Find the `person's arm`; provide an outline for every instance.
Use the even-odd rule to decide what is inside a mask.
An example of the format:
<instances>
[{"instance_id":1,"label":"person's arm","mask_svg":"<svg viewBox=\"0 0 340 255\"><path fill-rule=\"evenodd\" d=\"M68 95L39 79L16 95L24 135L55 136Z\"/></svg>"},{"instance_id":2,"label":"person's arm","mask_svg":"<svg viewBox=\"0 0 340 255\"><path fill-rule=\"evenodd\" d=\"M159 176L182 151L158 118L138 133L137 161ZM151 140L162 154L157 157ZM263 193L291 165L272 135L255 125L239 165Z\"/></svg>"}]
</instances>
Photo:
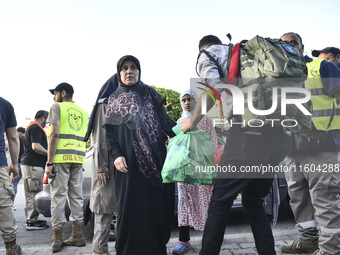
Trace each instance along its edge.
<instances>
[{"instance_id":1,"label":"person's arm","mask_svg":"<svg viewBox=\"0 0 340 255\"><path fill-rule=\"evenodd\" d=\"M47 156L48 156L47 160L47 164L49 164L53 163L53 160L56 152L59 136L59 125L53 124L51 124L51 132L49 137L48 150ZM45 172L46 172L48 178L51 178L55 176L56 175L52 173L53 167L54 166L46 166Z\"/></svg>"},{"instance_id":2,"label":"person's arm","mask_svg":"<svg viewBox=\"0 0 340 255\"><path fill-rule=\"evenodd\" d=\"M119 171L125 173L129 172L128 171L128 167L125 158L120 149L120 147L117 136L115 126L109 125L105 125L106 137L106 141L109 151L109 153L112 157L114 161L115 168Z\"/></svg>"},{"instance_id":3,"label":"person's arm","mask_svg":"<svg viewBox=\"0 0 340 255\"><path fill-rule=\"evenodd\" d=\"M34 126L31 126L30 130L29 130L31 143L33 151L34 151L39 154L42 155L46 156L47 154L47 148L42 147L42 143L46 136L45 132L42 132L41 128L37 125L32 125Z\"/></svg>"},{"instance_id":4,"label":"person's arm","mask_svg":"<svg viewBox=\"0 0 340 255\"><path fill-rule=\"evenodd\" d=\"M105 121L106 104L103 103L104 99L97 101L97 107L93 113L93 119L92 136L91 140L92 144L90 148L92 147L93 155L92 153L93 164L94 166L93 171L95 171L97 175L97 179L100 184L105 185L110 177L109 168L108 170L110 157L107 144L106 143L106 137L105 133L106 131L103 127L104 119Z\"/></svg>"},{"instance_id":5,"label":"person's arm","mask_svg":"<svg viewBox=\"0 0 340 255\"><path fill-rule=\"evenodd\" d=\"M93 149L93 145L90 146L90 147L86 149L86 152L88 152L92 150Z\"/></svg>"},{"instance_id":6,"label":"person's arm","mask_svg":"<svg viewBox=\"0 0 340 255\"><path fill-rule=\"evenodd\" d=\"M327 94L335 98L336 98L337 104L339 108L340 106L340 69L334 64L326 60L321 62L320 69L320 75L322 82Z\"/></svg>"},{"instance_id":7,"label":"person's arm","mask_svg":"<svg viewBox=\"0 0 340 255\"><path fill-rule=\"evenodd\" d=\"M37 153L43 155L47 155L48 151L39 143L32 143L32 149Z\"/></svg>"},{"instance_id":8,"label":"person's arm","mask_svg":"<svg viewBox=\"0 0 340 255\"><path fill-rule=\"evenodd\" d=\"M208 111L213 107L214 103L212 98L205 92L201 94L199 98L194 112L192 116L193 117L181 119L180 124L181 128L184 133L191 130L196 127L198 123L202 118L203 116L201 111L202 107L202 98L204 94L206 96L204 96L207 100L207 111Z\"/></svg>"},{"instance_id":9,"label":"person's arm","mask_svg":"<svg viewBox=\"0 0 340 255\"><path fill-rule=\"evenodd\" d=\"M11 173L13 174L12 178L12 182L16 181L19 177L18 164L19 144L19 140L17 130L16 132L16 127L9 127L11 128L6 128L6 135L8 140L8 144L11 160L11 162L9 167L9 171L10 175Z\"/></svg>"}]
</instances>

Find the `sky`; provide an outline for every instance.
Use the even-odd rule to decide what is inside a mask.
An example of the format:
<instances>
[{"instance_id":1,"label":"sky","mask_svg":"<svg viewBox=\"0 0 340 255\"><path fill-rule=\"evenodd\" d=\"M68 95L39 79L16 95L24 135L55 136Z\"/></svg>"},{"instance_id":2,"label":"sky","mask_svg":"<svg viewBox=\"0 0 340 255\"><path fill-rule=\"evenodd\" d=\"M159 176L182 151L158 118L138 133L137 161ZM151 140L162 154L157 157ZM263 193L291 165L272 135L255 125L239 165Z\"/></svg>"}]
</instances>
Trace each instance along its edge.
<instances>
[{"instance_id":1,"label":"sky","mask_svg":"<svg viewBox=\"0 0 340 255\"><path fill-rule=\"evenodd\" d=\"M120 1L112 0L0 0L0 96L11 102L14 107L19 127L26 118L33 119L37 110L49 110L53 103L53 96L48 90L54 88L61 82L68 82L73 86L75 92L73 98L76 103L90 113L101 87L116 71L116 64L120 57L129 54L136 56L141 62L141 80L146 84L174 90L180 92L190 86L190 78L197 78L195 68L198 52L198 42L204 36L210 34L218 36L224 43L228 44L227 32L232 34L232 44L259 35L263 37L278 38L284 33L293 31L301 35L305 48L305 53L311 56L311 50L331 46L340 47L340 35L337 30L339 20L337 13L340 9L340 1L336 0L279 0L245 0L241 1L219 0L138 0Z\"/></svg>"}]
</instances>

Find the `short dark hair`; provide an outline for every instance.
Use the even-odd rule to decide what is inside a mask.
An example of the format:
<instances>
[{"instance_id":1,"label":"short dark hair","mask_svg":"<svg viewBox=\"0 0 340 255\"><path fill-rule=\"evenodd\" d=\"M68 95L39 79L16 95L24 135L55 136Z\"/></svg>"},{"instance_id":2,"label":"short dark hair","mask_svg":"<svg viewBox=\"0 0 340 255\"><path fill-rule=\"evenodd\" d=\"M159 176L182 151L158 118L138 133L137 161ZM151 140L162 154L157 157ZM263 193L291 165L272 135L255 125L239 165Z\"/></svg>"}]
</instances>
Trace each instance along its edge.
<instances>
[{"instance_id":1,"label":"short dark hair","mask_svg":"<svg viewBox=\"0 0 340 255\"><path fill-rule=\"evenodd\" d=\"M283 38L281 37L291 34L296 35L299 39L302 46L303 44L302 39L300 35L298 33L292 32L288 32L284 34L279 38Z\"/></svg>"},{"instance_id":2,"label":"short dark hair","mask_svg":"<svg viewBox=\"0 0 340 255\"><path fill-rule=\"evenodd\" d=\"M43 117L47 118L49 113L49 112L44 110L40 110L36 113L35 118L35 119L39 119L39 118Z\"/></svg>"},{"instance_id":3,"label":"short dark hair","mask_svg":"<svg viewBox=\"0 0 340 255\"><path fill-rule=\"evenodd\" d=\"M17 132L23 132L21 133L25 134L25 128L21 127L18 127L17 130Z\"/></svg>"},{"instance_id":4,"label":"short dark hair","mask_svg":"<svg viewBox=\"0 0 340 255\"><path fill-rule=\"evenodd\" d=\"M212 45L221 45L222 43L220 39L216 36L212 35L207 35L203 37L199 42L199 50L201 50L203 46L207 46L210 47Z\"/></svg>"}]
</instances>

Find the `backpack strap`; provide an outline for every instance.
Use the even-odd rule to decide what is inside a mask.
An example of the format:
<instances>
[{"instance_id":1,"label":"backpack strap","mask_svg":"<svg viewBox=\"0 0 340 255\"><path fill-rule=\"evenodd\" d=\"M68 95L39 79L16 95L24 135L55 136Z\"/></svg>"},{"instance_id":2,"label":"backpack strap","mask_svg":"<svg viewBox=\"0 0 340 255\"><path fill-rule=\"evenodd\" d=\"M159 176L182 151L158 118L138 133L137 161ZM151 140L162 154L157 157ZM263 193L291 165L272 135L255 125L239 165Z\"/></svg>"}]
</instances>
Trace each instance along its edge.
<instances>
[{"instance_id":1,"label":"backpack strap","mask_svg":"<svg viewBox=\"0 0 340 255\"><path fill-rule=\"evenodd\" d=\"M228 58L230 57L230 61L228 60L228 66L229 64L228 71L228 78L227 83L230 84L236 85L237 84L236 79L238 76L240 60L239 55L240 57L240 47L241 43L237 43L233 48L232 46L232 51L230 48L231 53L229 57L228 55Z\"/></svg>"},{"instance_id":2,"label":"backpack strap","mask_svg":"<svg viewBox=\"0 0 340 255\"><path fill-rule=\"evenodd\" d=\"M204 53L210 60L211 61L215 64L218 70L220 77L220 78L224 78L223 72L222 69L218 63L206 50L202 49L199 54L197 59L196 66L196 72L198 75L199 76L197 69L198 61L199 58L202 53Z\"/></svg>"},{"instance_id":3,"label":"backpack strap","mask_svg":"<svg viewBox=\"0 0 340 255\"><path fill-rule=\"evenodd\" d=\"M240 47L241 43L237 43L236 45L229 44L228 59L227 65L228 75L227 84L237 85L237 81L239 68L239 61L240 63L239 57ZM229 89L225 89L225 90L228 94L232 95L231 91Z\"/></svg>"},{"instance_id":4,"label":"backpack strap","mask_svg":"<svg viewBox=\"0 0 340 255\"><path fill-rule=\"evenodd\" d=\"M228 57L227 64L228 78L229 76L229 72L231 61L232 54L232 50L234 46L233 44L229 43L228 46Z\"/></svg>"},{"instance_id":5,"label":"backpack strap","mask_svg":"<svg viewBox=\"0 0 340 255\"><path fill-rule=\"evenodd\" d=\"M330 120L327 127L327 131L325 132L328 132L328 130L334 117L335 113L335 102L333 102L332 114L330 118Z\"/></svg>"}]
</instances>

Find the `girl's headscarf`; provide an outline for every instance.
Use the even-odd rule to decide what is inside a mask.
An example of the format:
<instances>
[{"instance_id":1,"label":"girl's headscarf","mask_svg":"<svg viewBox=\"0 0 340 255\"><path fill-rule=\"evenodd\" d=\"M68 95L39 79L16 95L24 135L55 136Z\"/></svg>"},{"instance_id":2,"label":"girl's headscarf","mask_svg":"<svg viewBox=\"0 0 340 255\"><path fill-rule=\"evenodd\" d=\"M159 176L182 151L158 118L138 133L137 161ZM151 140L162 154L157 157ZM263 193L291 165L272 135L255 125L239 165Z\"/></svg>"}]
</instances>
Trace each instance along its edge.
<instances>
[{"instance_id":1,"label":"girl's headscarf","mask_svg":"<svg viewBox=\"0 0 340 255\"><path fill-rule=\"evenodd\" d=\"M182 100L182 98L186 95L190 95L190 99L193 100L195 100L195 105L196 107L196 105L198 101L198 97L196 92L192 89L185 89L180 95L180 104ZM190 109L190 112L184 109L181 103L181 106L183 110L181 118L185 118L191 116L193 113L195 109L195 107L193 109Z\"/></svg>"},{"instance_id":2,"label":"girl's headscarf","mask_svg":"<svg viewBox=\"0 0 340 255\"><path fill-rule=\"evenodd\" d=\"M131 55L126 55L119 59L119 61L117 63L117 74L119 83L123 86L128 86L124 84L121 79L120 72L122 68L123 63L128 60L133 61L139 71L139 75L138 80L136 84L131 85L129 86L133 86L139 83L140 81L141 73L141 69L139 60L135 57Z\"/></svg>"}]
</instances>

